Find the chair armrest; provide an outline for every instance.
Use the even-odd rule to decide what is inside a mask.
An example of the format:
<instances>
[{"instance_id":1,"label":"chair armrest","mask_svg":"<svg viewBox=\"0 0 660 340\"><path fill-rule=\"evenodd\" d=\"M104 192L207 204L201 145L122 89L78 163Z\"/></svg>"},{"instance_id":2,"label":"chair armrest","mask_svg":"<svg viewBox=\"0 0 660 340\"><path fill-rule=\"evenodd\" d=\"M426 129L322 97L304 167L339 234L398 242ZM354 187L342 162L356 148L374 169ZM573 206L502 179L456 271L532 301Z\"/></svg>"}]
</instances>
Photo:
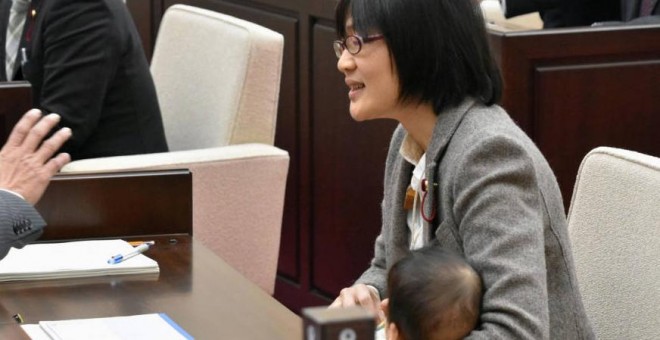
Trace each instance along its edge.
<instances>
[{"instance_id":1,"label":"chair armrest","mask_svg":"<svg viewBox=\"0 0 660 340\"><path fill-rule=\"evenodd\" d=\"M67 165L61 172L67 174L96 173L135 170L189 169L192 174L193 190L193 237L201 241L229 264L269 293L273 294L279 251L285 190L289 164L288 152L267 144L240 144L207 149L127 156L110 157L75 161Z\"/></svg>"},{"instance_id":2,"label":"chair armrest","mask_svg":"<svg viewBox=\"0 0 660 340\"><path fill-rule=\"evenodd\" d=\"M252 143L248 144L239 144L203 149L147 154L96 158L74 161L66 165L60 172L66 174L108 172L162 168L184 168L188 165L194 163L202 163L233 160L247 159L261 157L288 157L288 152L267 144Z\"/></svg>"}]
</instances>

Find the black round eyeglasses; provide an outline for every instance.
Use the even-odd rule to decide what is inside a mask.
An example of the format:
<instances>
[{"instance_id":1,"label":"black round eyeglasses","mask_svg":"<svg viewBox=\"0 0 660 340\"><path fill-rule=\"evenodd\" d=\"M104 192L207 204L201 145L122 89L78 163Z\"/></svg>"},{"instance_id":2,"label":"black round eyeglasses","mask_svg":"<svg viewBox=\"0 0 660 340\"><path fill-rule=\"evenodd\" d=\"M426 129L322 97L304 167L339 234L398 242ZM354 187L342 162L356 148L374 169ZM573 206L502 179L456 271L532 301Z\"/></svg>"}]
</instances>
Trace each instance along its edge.
<instances>
[{"instance_id":1,"label":"black round eyeglasses","mask_svg":"<svg viewBox=\"0 0 660 340\"><path fill-rule=\"evenodd\" d=\"M381 34L376 34L362 37L355 35L350 35L340 40L335 40L333 43L333 48L337 57L340 58L344 50L347 50L350 54L355 55L359 53L363 45L377 40L383 39L385 37Z\"/></svg>"}]
</instances>

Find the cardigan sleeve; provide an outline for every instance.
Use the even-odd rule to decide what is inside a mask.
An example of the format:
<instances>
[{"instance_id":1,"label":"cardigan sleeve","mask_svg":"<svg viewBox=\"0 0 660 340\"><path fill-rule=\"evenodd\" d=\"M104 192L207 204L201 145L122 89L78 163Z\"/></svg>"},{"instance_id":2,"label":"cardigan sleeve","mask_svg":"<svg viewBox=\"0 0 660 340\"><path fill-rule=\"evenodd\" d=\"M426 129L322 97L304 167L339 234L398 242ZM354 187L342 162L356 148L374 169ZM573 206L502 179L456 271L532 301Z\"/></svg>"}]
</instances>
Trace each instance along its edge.
<instances>
[{"instance_id":1,"label":"cardigan sleeve","mask_svg":"<svg viewBox=\"0 0 660 340\"><path fill-rule=\"evenodd\" d=\"M382 235L379 235L376 240L375 245L375 255L371 262L370 266L360 277L356 282L371 286L377 289L381 298L387 294L386 290L387 270L385 254L385 247Z\"/></svg>"}]
</instances>

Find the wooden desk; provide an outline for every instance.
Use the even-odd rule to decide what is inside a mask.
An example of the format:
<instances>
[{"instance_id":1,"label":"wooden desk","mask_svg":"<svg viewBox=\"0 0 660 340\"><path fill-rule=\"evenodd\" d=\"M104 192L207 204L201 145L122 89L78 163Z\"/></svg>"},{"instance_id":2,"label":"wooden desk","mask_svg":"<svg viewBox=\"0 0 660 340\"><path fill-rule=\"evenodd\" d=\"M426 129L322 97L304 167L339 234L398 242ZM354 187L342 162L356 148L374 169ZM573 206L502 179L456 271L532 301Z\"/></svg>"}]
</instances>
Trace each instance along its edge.
<instances>
[{"instance_id":1,"label":"wooden desk","mask_svg":"<svg viewBox=\"0 0 660 340\"><path fill-rule=\"evenodd\" d=\"M186 235L153 237L157 244L145 254L156 260L160 267L160 275L137 275L98 277L94 278L5 283L0 284L0 339L27 338L11 316L20 312L26 323L36 323L42 320L53 320L116 316L164 312L194 337L201 339L302 339L302 324L300 318L226 264L202 244Z\"/></svg>"},{"instance_id":2,"label":"wooden desk","mask_svg":"<svg viewBox=\"0 0 660 340\"><path fill-rule=\"evenodd\" d=\"M147 237L142 235L155 235L192 234L192 174L186 169L137 171L74 175L70 174L59 174L54 177L36 207L48 225L39 241L70 240L75 239L98 238Z\"/></svg>"}]
</instances>

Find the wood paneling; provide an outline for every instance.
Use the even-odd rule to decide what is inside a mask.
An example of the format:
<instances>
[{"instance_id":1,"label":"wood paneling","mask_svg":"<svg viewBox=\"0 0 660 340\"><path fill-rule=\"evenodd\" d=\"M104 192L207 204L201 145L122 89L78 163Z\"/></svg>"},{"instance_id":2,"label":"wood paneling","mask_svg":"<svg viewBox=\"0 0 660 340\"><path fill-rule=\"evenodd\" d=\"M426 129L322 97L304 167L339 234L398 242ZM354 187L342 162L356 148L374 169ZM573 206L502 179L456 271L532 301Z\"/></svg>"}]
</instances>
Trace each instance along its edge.
<instances>
[{"instance_id":1,"label":"wood paneling","mask_svg":"<svg viewBox=\"0 0 660 340\"><path fill-rule=\"evenodd\" d=\"M78 239L82 238L135 236L161 234L192 234L192 174L187 169L179 170L132 172L119 172L103 174L68 175L56 175L36 207L48 224L40 240Z\"/></svg>"},{"instance_id":2,"label":"wood paneling","mask_svg":"<svg viewBox=\"0 0 660 340\"><path fill-rule=\"evenodd\" d=\"M587 152L598 146L606 146L619 147L649 154L660 155L660 137L657 132L660 127L660 98L657 94L660 84L660 60L649 62L632 62L593 64L568 67L564 66L538 68L535 77L538 93L535 107L536 125L536 139L540 149L547 158L556 175L568 206L580 162Z\"/></svg>"},{"instance_id":3,"label":"wood paneling","mask_svg":"<svg viewBox=\"0 0 660 340\"><path fill-rule=\"evenodd\" d=\"M336 39L334 27L317 25L313 28L312 51L312 102L312 182L313 212L310 261L312 278L311 287L327 296L335 296L340 289L349 286L366 268L373 254L373 243L380 230L380 199L382 195L384 161L390 137L395 125L393 121L375 121L356 123L349 115L348 89L344 82L344 76L336 69L337 59L332 51L331 42Z\"/></svg>"},{"instance_id":4,"label":"wood paneling","mask_svg":"<svg viewBox=\"0 0 660 340\"><path fill-rule=\"evenodd\" d=\"M23 114L32 107L32 89L30 83L26 81L18 81L16 82L4 82L0 83L0 145L4 145L14 126Z\"/></svg>"},{"instance_id":5,"label":"wood paneling","mask_svg":"<svg viewBox=\"0 0 660 340\"><path fill-rule=\"evenodd\" d=\"M660 124L660 98L654 93L660 83L660 26L634 27L564 29L523 32L489 32L493 48L500 64L505 82L505 88L502 105L524 130L532 137L548 160L557 177L564 200L565 208L568 209L578 168L583 157L592 149L598 146L614 146L660 156L660 138L656 132Z\"/></svg>"},{"instance_id":6,"label":"wood paneling","mask_svg":"<svg viewBox=\"0 0 660 340\"><path fill-rule=\"evenodd\" d=\"M154 0L126 0L126 4L132 16L144 48L147 59L150 60L152 55L156 35L152 23L152 16L154 13Z\"/></svg>"}]
</instances>

